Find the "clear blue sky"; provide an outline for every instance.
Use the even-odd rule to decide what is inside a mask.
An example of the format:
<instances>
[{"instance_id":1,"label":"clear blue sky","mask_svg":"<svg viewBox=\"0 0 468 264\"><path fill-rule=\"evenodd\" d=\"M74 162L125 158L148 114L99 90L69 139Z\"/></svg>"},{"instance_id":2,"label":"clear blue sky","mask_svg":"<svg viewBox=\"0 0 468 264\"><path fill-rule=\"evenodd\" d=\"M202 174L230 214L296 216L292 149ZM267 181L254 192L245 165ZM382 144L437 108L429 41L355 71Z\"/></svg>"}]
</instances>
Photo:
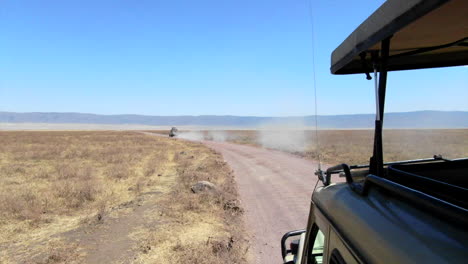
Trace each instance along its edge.
<instances>
[{"instance_id":1,"label":"clear blue sky","mask_svg":"<svg viewBox=\"0 0 468 264\"><path fill-rule=\"evenodd\" d=\"M15 1L2 1L0 8L0 111L33 112L80 112L106 114L193 115L207 114L252 115L264 116L307 115L314 113L314 103L312 73L312 45L307 0L263 0L139 1L48 1ZM373 81L366 81L363 75L334 76L329 73L330 53L342 40L383 2L363 0L313 1L315 34L316 74L320 114L374 113ZM387 111L395 112L419 110L468 110L468 67L451 68L389 73Z\"/></svg>"}]
</instances>

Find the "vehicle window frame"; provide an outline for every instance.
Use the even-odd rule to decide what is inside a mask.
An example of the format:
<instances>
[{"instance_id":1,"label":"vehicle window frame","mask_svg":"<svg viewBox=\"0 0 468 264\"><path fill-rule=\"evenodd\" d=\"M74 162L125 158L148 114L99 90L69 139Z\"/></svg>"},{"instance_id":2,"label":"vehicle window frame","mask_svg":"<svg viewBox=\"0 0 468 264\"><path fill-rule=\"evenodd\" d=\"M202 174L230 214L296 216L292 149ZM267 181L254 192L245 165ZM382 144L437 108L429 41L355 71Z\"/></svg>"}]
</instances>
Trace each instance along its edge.
<instances>
[{"instance_id":1,"label":"vehicle window frame","mask_svg":"<svg viewBox=\"0 0 468 264\"><path fill-rule=\"evenodd\" d=\"M316 256L312 254L312 253L314 246L315 241L317 237L319 231L321 232L324 237L324 248L322 252L322 259L325 255L325 244L326 239L325 234L318 226L317 223L314 223L312 227L311 234L309 237L307 252L307 264L316 264Z\"/></svg>"}]
</instances>

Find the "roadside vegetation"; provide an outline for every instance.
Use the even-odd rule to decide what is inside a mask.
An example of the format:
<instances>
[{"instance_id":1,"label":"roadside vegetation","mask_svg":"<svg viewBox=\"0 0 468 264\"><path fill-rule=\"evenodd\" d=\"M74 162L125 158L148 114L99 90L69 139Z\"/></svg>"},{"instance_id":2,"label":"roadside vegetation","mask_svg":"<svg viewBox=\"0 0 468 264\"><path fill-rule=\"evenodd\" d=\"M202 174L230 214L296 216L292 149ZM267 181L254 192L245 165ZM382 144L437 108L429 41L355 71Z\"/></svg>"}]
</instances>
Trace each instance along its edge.
<instances>
[{"instance_id":1,"label":"roadside vegetation","mask_svg":"<svg viewBox=\"0 0 468 264\"><path fill-rule=\"evenodd\" d=\"M429 158L440 154L447 158L459 158L468 156L468 129L405 129L391 129L389 130L384 130L383 141L384 158L386 162L424 158ZM330 130L328 131L319 131L319 137L321 158L325 163L330 164L346 163L351 164L369 164L369 159L372 155L374 134L373 130ZM313 159L317 158L315 144L311 143L305 151L297 152L296 154ZM314 137L314 133L310 132L310 136L313 141Z\"/></svg>"},{"instance_id":2,"label":"roadside vegetation","mask_svg":"<svg viewBox=\"0 0 468 264\"><path fill-rule=\"evenodd\" d=\"M239 204L231 170L218 154L200 144L130 132L62 132L58 131L36 132L0 132L0 263L84 263L93 261L93 255L104 253L106 244L115 243L123 248L129 246L131 250L115 252L109 251L117 257L105 259L118 262L130 258L137 263L245 263L248 255L248 242L243 230L241 218L242 210ZM206 180L216 184L216 190L197 194L189 188L199 180ZM113 232L128 237L125 241L109 241L98 244ZM90 241L98 246L89 247Z\"/></svg>"}]
</instances>

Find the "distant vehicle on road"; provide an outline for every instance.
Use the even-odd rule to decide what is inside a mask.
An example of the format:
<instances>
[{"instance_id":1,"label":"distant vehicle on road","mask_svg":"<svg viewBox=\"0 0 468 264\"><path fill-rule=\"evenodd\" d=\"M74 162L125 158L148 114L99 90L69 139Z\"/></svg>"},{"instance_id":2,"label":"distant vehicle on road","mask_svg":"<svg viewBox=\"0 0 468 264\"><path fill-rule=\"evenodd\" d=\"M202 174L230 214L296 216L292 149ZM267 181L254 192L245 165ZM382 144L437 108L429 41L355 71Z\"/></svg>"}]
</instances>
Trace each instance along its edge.
<instances>
[{"instance_id":1,"label":"distant vehicle on road","mask_svg":"<svg viewBox=\"0 0 468 264\"><path fill-rule=\"evenodd\" d=\"M169 137L173 137L177 136L178 130L176 127L172 127L169 133Z\"/></svg>"},{"instance_id":2,"label":"distant vehicle on road","mask_svg":"<svg viewBox=\"0 0 468 264\"><path fill-rule=\"evenodd\" d=\"M318 263L347 264L356 263L468 263L468 157L448 161L438 154L432 158L387 163L383 163L382 133L387 76L389 71L468 65L468 0L388 0L356 29L332 54L331 73L336 74L350 74L363 73L369 81L373 72L376 95L376 116L373 154L368 165L348 165L342 164L329 168L324 173L319 169L316 174L323 185L313 192L307 225L306 229L287 232L281 240L283 262L307 264ZM346 183L331 183L331 177L334 173L346 178Z\"/></svg>"}]
</instances>

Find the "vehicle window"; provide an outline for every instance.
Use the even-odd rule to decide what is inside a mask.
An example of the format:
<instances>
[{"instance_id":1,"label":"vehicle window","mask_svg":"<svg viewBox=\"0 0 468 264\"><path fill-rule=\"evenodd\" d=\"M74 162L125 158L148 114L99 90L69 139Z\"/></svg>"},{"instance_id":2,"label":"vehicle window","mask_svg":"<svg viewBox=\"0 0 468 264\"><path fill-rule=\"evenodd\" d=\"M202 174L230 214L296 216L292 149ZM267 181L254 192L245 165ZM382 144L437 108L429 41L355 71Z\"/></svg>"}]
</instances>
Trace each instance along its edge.
<instances>
[{"instance_id":1,"label":"vehicle window","mask_svg":"<svg viewBox=\"0 0 468 264\"><path fill-rule=\"evenodd\" d=\"M316 235L313 239L313 243L311 248L312 252L310 260L314 260L313 261L309 261L309 263L322 264L323 262L324 243L325 239L324 234L319 230L317 226L315 226L316 231Z\"/></svg>"},{"instance_id":2,"label":"vehicle window","mask_svg":"<svg viewBox=\"0 0 468 264\"><path fill-rule=\"evenodd\" d=\"M337 249L334 249L330 257L329 264L346 264L346 263Z\"/></svg>"}]
</instances>

